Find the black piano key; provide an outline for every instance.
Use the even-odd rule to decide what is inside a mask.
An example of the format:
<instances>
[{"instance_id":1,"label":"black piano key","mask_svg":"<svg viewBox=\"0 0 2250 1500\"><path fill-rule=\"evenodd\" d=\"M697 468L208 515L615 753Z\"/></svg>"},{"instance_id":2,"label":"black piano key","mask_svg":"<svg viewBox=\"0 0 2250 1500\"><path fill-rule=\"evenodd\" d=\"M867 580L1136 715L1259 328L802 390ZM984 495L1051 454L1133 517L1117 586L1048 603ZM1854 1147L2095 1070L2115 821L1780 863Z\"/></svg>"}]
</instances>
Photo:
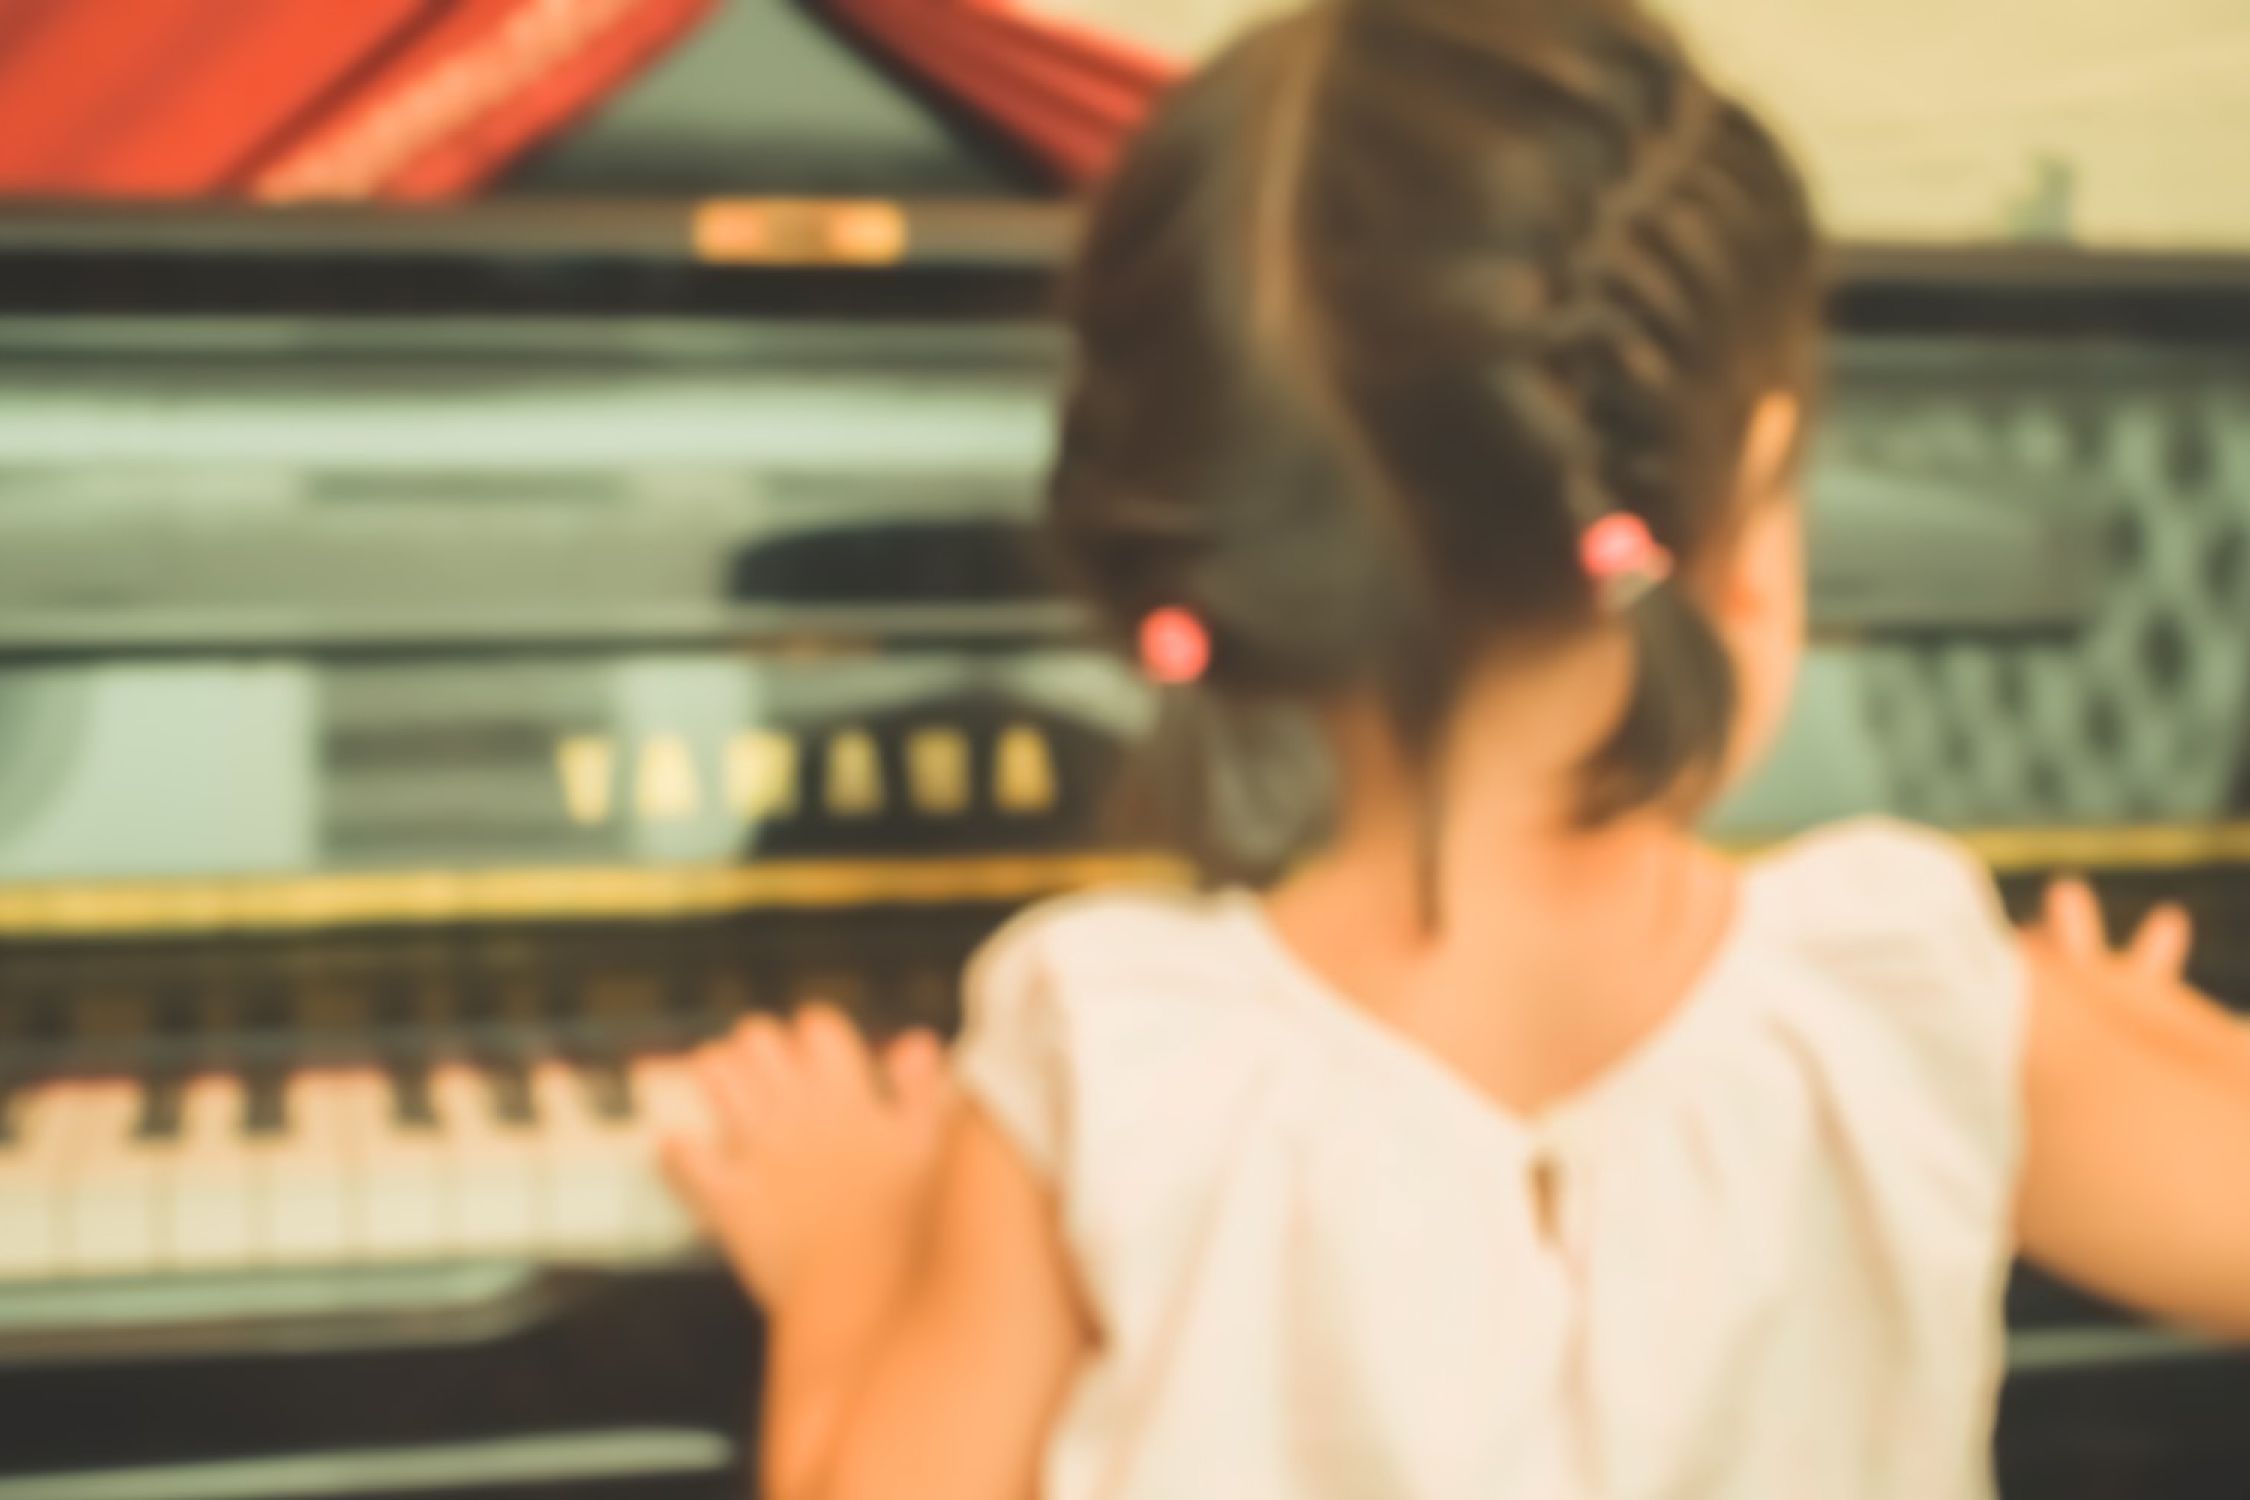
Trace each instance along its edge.
<instances>
[{"instance_id":1,"label":"black piano key","mask_svg":"<svg viewBox=\"0 0 2250 1500\"><path fill-rule=\"evenodd\" d=\"M508 1127L527 1128L537 1124L529 1070L520 1059L496 1058L486 1063L486 1073L492 1093L495 1116L500 1123Z\"/></svg>"},{"instance_id":2,"label":"black piano key","mask_svg":"<svg viewBox=\"0 0 2250 1500\"><path fill-rule=\"evenodd\" d=\"M542 1020L550 1024L564 1026L584 1018L586 1007L586 998L581 984L566 974L548 974L536 981L537 1005Z\"/></svg>"},{"instance_id":3,"label":"black piano key","mask_svg":"<svg viewBox=\"0 0 2250 1500\"><path fill-rule=\"evenodd\" d=\"M500 991L482 975L472 975L460 982L455 991L453 1010L455 1023L474 1037L487 1037L500 1033L504 1019Z\"/></svg>"},{"instance_id":4,"label":"black piano key","mask_svg":"<svg viewBox=\"0 0 2250 1500\"><path fill-rule=\"evenodd\" d=\"M662 1042L684 1049L722 1035L735 1020L734 998L722 984L715 984L708 968L683 966L673 971L664 990L666 1014Z\"/></svg>"},{"instance_id":5,"label":"black piano key","mask_svg":"<svg viewBox=\"0 0 2250 1500\"><path fill-rule=\"evenodd\" d=\"M392 1064L389 1070L392 1094L392 1120L395 1127L407 1131L435 1130L439 1124L430 1084L430 1072L427 1065L419 1061L400 1061Z\"/></svg>"},{"instance_id":6,"label":"black piano key","mask_svg":"<svg viewBox=\"0 0 2250 1500\"><path fill-rule=\"evenodd\" d=\"M244 1078L245 1108L244 1129L247 1134L260 1137L285 1134L288 1128L286 1098L286 1077L281 1071L261 1068L250 1071Z\"/></svg>"},{"instance_id":7,"label":"black piano key","mask_svg":"<svg viewBox=\"0 0 2250 1500\"><path fill-rule=\"evenodd\" d=\"M65 998L50 992L45 999L31 1008L23 1033L26 1044L33 1048L42 1049L50 1056L67 1046L70 1036L67 1003Z\"/></svg>"},{"instance_id":8,"label":"black piano key","mask_svg":"<svg viewBox=\"0 0 2250 1500\"><path fill-rule=\"evenodd\" d=\"M238 990L231 1012L232 1022L226 1064L245 1074L246 1093L258 1086L261 1075L272 1075L271 1086L278 1091L282 1084L281 1076L300 1059L303 1042L287 992L277 985L263 984Z\"/></svg>"},{"instance_id":9,"label":"black piano key","mask_svg":"<svg viewBox=\"0 0 2250 1500\"><path fill-rule=\"evenodd\" d=\"M283 1035L294 1029L294 1017L288 992L278 985L264 984L250 991L243 1000L240 1013L240 1024L245 1031L261 1036Z\"/></svg>"},{"instance_id":10,"label":"black piano key","mask_svg":"<svg viewBox=\"0 0 2250 1500\"><path fill-rule=\"evenodd\" d=\"M54 1002L44 992L39 998L15 1010L0 1009L0 1056L11 1065L0 1073L0 1151L18 1142L22 1128L20 1118L31 1081L44 1059L41 1054L52 1047L59 1032Z\"/></svg>"},{"instance_id":11,"label":"black piano key","mask_svg":"<svg viewBox=\"0 0 2250 1500\"><path fill-rule=\"evenodd\" d=\"M372 1024L378 1035L386 1039L393 1039L409 1036L418 1029L421 1018L415 989L404 980L394 977L385 980L376 990L372 1005Z\"/></svg>"},{"instance_id":12,"label":"black piano key","mask_svg":"<svg viewBox=\"0 0 2250 1500\"><path fill-rule=\"evenodd\" d=\"M588 1060L580 1069L591 1111L598 1120L623 1124L633 1119L635 1107L629 1072L623 1064L613 1059Z\"/></svg>"},{"instance_id":13,"label":"black piano key","mask_svg":"<svg viewBox=\"0 0 2250 1500\"><path fill-rule=\"evenodd\" d=\"M157 1040L157 1053L165 1068L189 1071L200 1061L208 1036L196 994L184 986L171 986L159 992L153 1007L153 1031ZM177 1086L175 1081L173 1092L176 1103Z\"/></svg>"},{"instance_id":14,"label":"black piano key","mask_svg":"<svg viewBox=\"0 0 2250 1500\"><path fill-rule=\"evenodd\" d=\"M697 1014L704 1008L708 991L707 976L700 965L677 964L667 971L662 990L663 1007L676 1015L691 1016Z\"/></svg>"},{"instance_id":15,"label":"black piano key","mask_svg":"<svg viewBox=\"0 0 2250 1500\"><path fill-rule=\"evenodd\" d=\"M42 1044L41 1022L47 1018L43 1006L37 1003L15 1012L0 1010L0 1058L7 1058L12 1066L0 1073L0 1151L17 1143L22 1129L19 1117L28 1093L28 1083L38 1067L38 1053Z\"/></svg>"},{"instance_id":16,"label":"black piano key","mask_svg":"<svg viewBox=\"0 0 2250 1500\"><path fill-rule=\"evenodd\" d=\"M135 1138L142 1141L158 1142L176 1139L181 1132L184 1085L179 1075L161 1074L148 1079L143 1086L140 1114L134 1130Z\"/></svg>"},{"instance_id":17,"label":"black piano key","mask_svg":"<svg viewBox=\"0 0 2250 1500\"><path fill-rule=\"evenodd\" d=\"M192 1038L200 1033L202 1017L196 992L187 986L174 984L167 986L158 992L152 1007L152 1027L158 1035L170 1040Z\"/></svg>"},{"instance_id":18,"label":"black piano key","mask_svg":"<svg viewBox=\"0 0 2250 1500\"><path fill-rule=\"evenodd\" d=\"M907 969L898 976L892 989L891 1015L900 1029L925 1028L943 1033L951 1029L957 1014L956 981L951 969L929 964L918 964Z\"/></svg>"}]
</instances>

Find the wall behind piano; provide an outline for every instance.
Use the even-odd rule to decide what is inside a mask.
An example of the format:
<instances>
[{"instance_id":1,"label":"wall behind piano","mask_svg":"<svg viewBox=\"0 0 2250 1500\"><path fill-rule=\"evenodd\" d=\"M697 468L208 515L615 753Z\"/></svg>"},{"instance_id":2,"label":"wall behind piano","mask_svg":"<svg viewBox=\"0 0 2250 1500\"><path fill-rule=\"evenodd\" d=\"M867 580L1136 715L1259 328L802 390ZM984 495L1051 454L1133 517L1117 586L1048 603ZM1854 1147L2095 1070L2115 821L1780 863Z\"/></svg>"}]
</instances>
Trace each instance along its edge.
<instances>
[{"instance_id":1,"label":"wall behind piano","mask_svg":"<svg viewBox=\"0 0 2250 1500\"><path fill-rule=\"evenodd\" d=\"M1701 42L1709 62L1784 122L1814 166L1833 225L1852 238L1935 240L2068 237L2103 244L2250 248L2250 192L2241 191L2240 144L2250 133L2250 9L2237 0L2146 0L2130 6L2087 0L1655 0ZM1182 55L1199 56L1249 19L1287 7L1283 0L1030 0L1038 8L1099 23Z\"/></svg>"}]
</instances>

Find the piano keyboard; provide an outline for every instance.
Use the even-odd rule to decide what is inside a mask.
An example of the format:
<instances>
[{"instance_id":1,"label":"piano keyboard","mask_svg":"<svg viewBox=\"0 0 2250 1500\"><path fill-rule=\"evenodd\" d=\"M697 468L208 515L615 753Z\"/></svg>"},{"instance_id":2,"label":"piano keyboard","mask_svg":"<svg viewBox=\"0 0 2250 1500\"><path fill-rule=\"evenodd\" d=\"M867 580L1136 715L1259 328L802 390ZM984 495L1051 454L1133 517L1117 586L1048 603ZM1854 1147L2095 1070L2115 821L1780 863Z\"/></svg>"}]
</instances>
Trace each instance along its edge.
<instances>
[{"instance_id":1,"label":"piano keyboard","mask_svg":"<svg viewBox=\"0 0 2250 1500\"><path fill-rule=\"evenodd\" d=\"M628 1265L675 1258L697 1245L696 1231L662 1179L654 1141L675 1124L694 1129L701 1106L677 1058L645 1058L629 1064L586 1066L551 1058L519 1068L444 1062L423 1073L344 1068L259 1076L215 1072L177 1080L61 1078L10 1092L0 1139L0 1282L516 1257Z\"/></svg>"}]
</instances>

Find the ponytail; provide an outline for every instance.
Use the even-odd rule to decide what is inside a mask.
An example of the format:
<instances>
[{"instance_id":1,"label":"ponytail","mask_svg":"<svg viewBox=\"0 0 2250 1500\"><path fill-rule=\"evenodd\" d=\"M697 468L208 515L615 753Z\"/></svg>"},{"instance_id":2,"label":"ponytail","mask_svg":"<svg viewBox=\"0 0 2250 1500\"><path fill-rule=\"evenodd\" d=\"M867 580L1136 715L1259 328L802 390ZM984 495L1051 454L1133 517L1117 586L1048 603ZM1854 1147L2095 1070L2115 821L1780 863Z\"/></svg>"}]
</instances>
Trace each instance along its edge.
<instances>
[{"instance_id":1,"label":"ponytail","mask_svg":"<svg viewBox=\"0 0 2250 1500\"><path fill-rule=\"evenodd\" d=\"M1244 698L1197 684L1160 687L1157 721L1138 770L1145 781L1129 785L1125 812L1137 822L1153 822L1165 842L1190 860L1204 880L1217 884L1267 885L1330 837L1337 800L1337 775L1332 751L1305 703L1285 698Z\"/></svg>"},{"instance_id":2,"label":"ponytail","mask_svg":"<svg viewBox=\"0 0 2250 1500\"><path fill-rule=\"evenodd\" d=\"M1671 797L1699 798L1723 766L1736 711L1737 685L1731 657L1709 617L1675 580L1645 590L1624 611L1635 651L1634 677L1625 712L1611 736L1586 764L1580 815L1591 824Z\"/></svg>"}]
</instances>

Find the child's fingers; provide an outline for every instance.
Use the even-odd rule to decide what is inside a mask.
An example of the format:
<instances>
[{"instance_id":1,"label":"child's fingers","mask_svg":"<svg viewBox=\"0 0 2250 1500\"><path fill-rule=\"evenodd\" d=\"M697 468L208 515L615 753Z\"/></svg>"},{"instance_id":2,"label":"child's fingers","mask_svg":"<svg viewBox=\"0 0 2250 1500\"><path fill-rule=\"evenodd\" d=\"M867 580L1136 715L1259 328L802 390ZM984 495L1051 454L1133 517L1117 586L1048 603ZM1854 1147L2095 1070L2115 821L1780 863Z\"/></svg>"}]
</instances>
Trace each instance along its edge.
<instances>
[{"instance_id":1,"label":"child's fingers","mask_svg":"<svg viewBox=\"0 0 2250 1500\"><path fill-rule=\"evenodd\" d=\"M708 1229L717 1217L718 1205L725 1196L726 1160L719 1148L712 1142L681 1136L666 1136L658 1142L658 1155L662 1170L678 1196Z\"/></svg>"},{"instance_id":2,"label":"child's fingers","mask_svg":"<svg viewBox=\"0 0 2250 1500\"><path fill-rule=\"evenodd\" d=\"M2044 906L2043 931L2063 956L2079 960L2106 958L2108 951L2106 928L2099 903L2091 887L2083 880L2067 879L2054 882L2047 890Z\"/></svg>"},{"instance_id":3,"label":"child's fingers","mask_svg":"<svg viewBox=\"0 0 2250 1500\"><path fill-rule=\"evenodd\" d=\"M715 1138L719 1123L712 1115L711 1102L694 1065L695 1054L642 1059L631 1068L632 1089L637 1111L644 1119L650 1138L687 1137L708 1142Z\"/></svg>"},{"instance_id":4,"label":"child's fingers","mask_svg":"<svg viewBox=\"0 0 2250 1500\"><path fill-rule=\"evenodd\" d=\"M958 1092L942 1044L928 1031L914 1031L895 1039L883 1054L884 1077L898 1118L920 1150L936 1150L940 1145L953 1115Z\"/></svg>"},{"instance_id":5,"label":"child's fingers","mask_svg":"<svg viewBox=\"0 0 2250 1500\"><path fill-rule=\"evenodd\" d=\"M770 1098L755 1066L738 1042L721 1042L699 1049L692 1059L693 1072L708 1102L722 1141L743 1144L759 1135Z\"/></svg>"},{"instance_id":6,"label":"child's fingers","mask_svg":"<svg viewBox=\"0 0 2250 1500\"><path fill-rule=\"evenodd\" d=\"M2140 926L2126 955L2127 964L2138 974L2146 978L2176 981L2183 975L2193 944L2193 921L2183 908L2168 904L2155 909Z\"/></svg>"},{"instance_id":7,"label":"child's fingers","mask_svg":"<svg viewBox=\"0 0 2250 1500\"><path fill-rule=\"evenodd\" d=\"M785 1110L796 1102L799 1092L799 1065L791 1032L784 1022L772 1015L759 1014L748 1017L738 1025L726 1044L743 1073L746 1086L755 1090L767 1111Z\"/></svg>"},{"instance_id":8,"label":"child's fingers","mask_svg":"<svg viewBox=\"0 0 2250 1500\"><path fill-rule=\"evenodd\" d=\"M882 1058L885 1080L894 1098L904 1107L915 1110L931 1107L941 1102L952 1085L943 1047L935 1035L925 1030L915 1030L900 1035L887 1046Z\"/></svg>"},{"instance_id":9,"label":"child's fingers","mask_svg":"<svg viewBox=\"0 0 2250 1500\"><path fill-rule=\"evenodd\" d=\"M870 1088L873 1080L873 1059L856 1024L838 1008L822 1002L800 1008L795 1021L795 1032L808 1065L827 1082Z\"/></svg>"},{"instance_id":10,"label":"child's fingers","mask_svg":"<svg viewBox=\"0 0 2250 1500\"><path fill-rule=\"evenodd\" d=\"M752 1247L758 1238L744 1214L757 1206L736 1166L720 1145L706 1140L675 1136L661 1140L658 1153L661 1169L674 1192L709 1237L726 1248L729 1259L746 1291L754 1298L763 1299L763 1283Z\"/></svg>"}]
</instances>

